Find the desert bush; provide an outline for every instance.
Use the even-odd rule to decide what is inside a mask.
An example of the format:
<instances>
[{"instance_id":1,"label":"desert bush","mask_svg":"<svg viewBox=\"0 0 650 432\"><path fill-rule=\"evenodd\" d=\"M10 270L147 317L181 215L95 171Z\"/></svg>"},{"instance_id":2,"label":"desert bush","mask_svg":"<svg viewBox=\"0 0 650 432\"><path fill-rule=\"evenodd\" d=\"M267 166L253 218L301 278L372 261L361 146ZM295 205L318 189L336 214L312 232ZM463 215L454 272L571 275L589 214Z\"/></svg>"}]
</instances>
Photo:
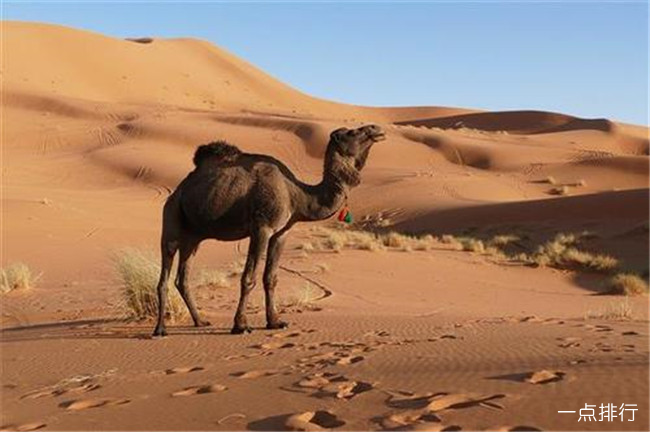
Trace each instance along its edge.
<instances>
[{"instance_id":1,"label":"desert bush","mask_svg":"<svg viewBox=\"0 0 650 432\"><path fill-rule=\"evenodd\" d=\"M0 269L0 292L3 293L9 292L15 290L29 289L34 287L42 274L34 275L31 270L26 264L19 262L8 265L6 268Z\"/></svg>"},{"instance_id":2,"label":"desert bush","mask_svg":"<svg viewBox=\"0 0 650 432\"><path fill-rule=\"evenodd\" d=\"M649 290L648 281L635 274L627 273L620 273L610 278L607 284L608 293L623 295L639 295L648 294Z\"/></svg>"},{"instance_id":3,"label":"desert bush","mask_svg":"<svg viewBox=\"0 0 650 432\"><path fill-rule=\"evenodd\" d=\"M113 258L116 270L122 282L122 293L123 305L128 315L133 318L139 319L156 318L158 311L157 286L160 270L160 266L152 253L148 253L137 249L127 248L114 253ZM186 309L182 299L175 288L169 282L168 287L167 308L168 318L173 321L185 317Z\"/></svg>"}]
</instances>

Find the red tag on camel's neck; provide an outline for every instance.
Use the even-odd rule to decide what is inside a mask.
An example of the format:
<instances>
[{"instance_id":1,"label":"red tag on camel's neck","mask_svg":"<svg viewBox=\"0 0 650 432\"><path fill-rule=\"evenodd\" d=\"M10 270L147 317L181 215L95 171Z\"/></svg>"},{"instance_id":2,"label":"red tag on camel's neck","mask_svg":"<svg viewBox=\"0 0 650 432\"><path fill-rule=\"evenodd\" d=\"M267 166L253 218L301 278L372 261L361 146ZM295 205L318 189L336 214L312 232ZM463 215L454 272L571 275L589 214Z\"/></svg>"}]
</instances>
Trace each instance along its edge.
<instances>
[{"instance_id":1,"label":"red tag on camel's neck","mask_svg":"<svg viewBox=\"0 0 650 432\"><path fill-rule=\"evenodd\" d=\"M347 207L345 207L341 209L338 215L338 221L340 222L344 222L346 214L347 214Z\"/></svg>"}]
</instances>

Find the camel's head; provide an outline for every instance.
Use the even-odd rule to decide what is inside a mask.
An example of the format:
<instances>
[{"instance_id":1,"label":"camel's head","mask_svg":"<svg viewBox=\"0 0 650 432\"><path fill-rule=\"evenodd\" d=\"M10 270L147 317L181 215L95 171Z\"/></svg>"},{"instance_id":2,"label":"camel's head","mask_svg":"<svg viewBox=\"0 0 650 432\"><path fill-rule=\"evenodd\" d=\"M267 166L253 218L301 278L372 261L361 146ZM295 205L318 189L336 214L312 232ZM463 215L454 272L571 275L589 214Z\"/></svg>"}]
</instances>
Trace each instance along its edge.
<instances>
[{"instance_id":1,"label":"camel's head","mask_svg":"<svg viewBox=\"0 0 650 432\"><path fill-rule=\"evenodd\" d=\"M342 128L337 129L330 134L330 140L327 151L326 158L326 171L330 166L336 178L350 186L357 186L360 182L360 172L365 165L370 150L374 143L385 139L385 134L379 126L375 125L369 125L354 129Z\"/></svg>"}]
</instances>

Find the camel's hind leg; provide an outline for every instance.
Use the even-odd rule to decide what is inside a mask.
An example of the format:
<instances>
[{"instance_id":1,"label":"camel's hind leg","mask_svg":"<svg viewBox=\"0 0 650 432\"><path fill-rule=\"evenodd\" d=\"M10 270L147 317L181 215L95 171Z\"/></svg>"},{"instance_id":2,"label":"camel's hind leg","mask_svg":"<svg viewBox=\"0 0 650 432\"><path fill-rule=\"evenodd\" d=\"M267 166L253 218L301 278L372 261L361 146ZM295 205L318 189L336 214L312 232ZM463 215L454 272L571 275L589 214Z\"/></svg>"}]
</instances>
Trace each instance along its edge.
<instances>
[{"instance_id":1,"label":"camel's hind leg","mask_svg":"<svg viewBox=\"0 0 650 432\"><path fill-rule=\"evenodd\" d=\"M163 237L161 244L161 271L157 287L158 299L158 315L157 324L153 333L153 336L166 336L167 334L164 321L166 310L168 281L174 257L178 248L178 241L168 241Z\"/></svg>"},{"instance_id":2,"label":"camel's hind leg","mask_svg":"<svg viewBox=\"0 0 650 432\"><path fill-rule=\"evenodd\" d=\"M195 326L199 327L211 325L208 321L201 320L191 295L187 282L191 261L199 245L200 241L193 239L186 239L182 241L179 250L179 265L175 283L176 287L188 308Z\"/></svg>"},{"instance_id":3,"label":"camel's hind leg","mask_svg":"<svg viewBox=\"0 0 650 432\"><path fill-rule=\"evenodd\" d=\"M250 293L256 284L258 266L264 253L267 249L269 240L271 233L270 229L264 228L258 228L250 237L249 249L247 259L241 280L241 289L238 307L235 315L233 327L231 331L232 334L239 334L252 331L247 322L246 315L247 301Z\"/></svg>"}]
</instances>

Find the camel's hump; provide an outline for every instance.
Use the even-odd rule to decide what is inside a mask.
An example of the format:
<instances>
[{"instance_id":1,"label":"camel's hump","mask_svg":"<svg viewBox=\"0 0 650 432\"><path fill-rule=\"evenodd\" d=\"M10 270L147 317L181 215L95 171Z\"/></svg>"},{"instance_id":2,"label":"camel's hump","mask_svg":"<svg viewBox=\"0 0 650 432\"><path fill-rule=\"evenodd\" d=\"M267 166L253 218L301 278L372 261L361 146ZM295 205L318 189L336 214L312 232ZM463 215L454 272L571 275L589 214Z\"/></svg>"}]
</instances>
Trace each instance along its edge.
<instances>
[{"instance_id":1,"label":"camel's hump","mask_svg":"<svg viewBox=\"0 0 650 432\"><path fill-rule=\"evenodd\" d=\"M195 152L193 159L194 164L198 167L203 162L207 160L211 160L218 163L223 162L231 162L238 158L243 152L235 146L223 141L216 141L204 145L200 145Z\"/></svg>"}]
</instances>

